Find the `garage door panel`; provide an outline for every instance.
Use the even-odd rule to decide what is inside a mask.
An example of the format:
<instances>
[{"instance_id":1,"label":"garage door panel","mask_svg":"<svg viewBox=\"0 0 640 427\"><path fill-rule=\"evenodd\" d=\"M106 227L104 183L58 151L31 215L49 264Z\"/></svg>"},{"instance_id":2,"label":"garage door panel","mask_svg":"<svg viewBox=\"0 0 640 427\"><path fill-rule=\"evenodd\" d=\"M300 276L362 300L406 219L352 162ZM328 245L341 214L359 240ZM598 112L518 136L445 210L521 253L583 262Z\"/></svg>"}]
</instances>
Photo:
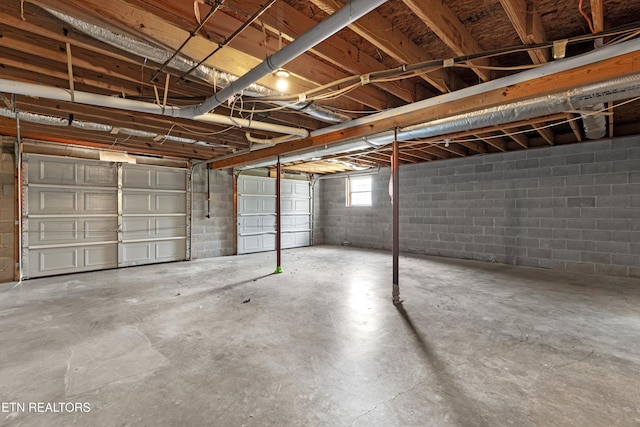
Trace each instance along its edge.
<instances>
[{"instance_id":1,"label":"garage door panel","mask_svg":"<svg viewBox=\"0 0 640 427\"><path fill-rule=\"evenodd\" d=\"M170 214L177 213L186 213L185 197L184 193L167 193L163 194L155 194L154 197L155 203L154 208L154 213L166 213Z\"/></svg>"},{"instance_id":2,"label":"garage door panel","mask_svg":"<svg viewBox=\"0 0 640 427\"><path fill-rule=\"evenodd\" d=\"M186 249L186 239L175 239L173 240L123 243L121 252L123 257L120 261L120 266L128 266L148 264L162 262L177 261L184 260Z\"/></svg>"},{"instance_id":3,"label":"garage door panel","mask_svg":"<svg viewBox=\"0 0 640 427\"><path fill-rule=\"evenodd\" d=\"M134 191L134 192L123 191L123 214L169 214L178 213L182 214L186 213L186 202L184 193L150 193Z\"/></svg>"},{"instance_id":4,"label":"garage door panel","mask_svg":"<svg viewBox=\"0 0 640 427\"><path fill-rule=\"evenodd\" d=\"M113 268L117 267L117 244L112 244L98 245L86 247L71 247L31 249L28 254L30 270L29 270L31 278L53 275L100 269Z\"/></svg>"},{"instance_id":5,"label":"garage door panel","mask_svg":"<svg viewBox=\"0 0 640 427\"><path fill-rule=\"evenodd\" d=\"M281 223L283 231L300 230L309 230L310 226L310 217L307 215L289 215L281 217Z\"/></svg>"},{"instance_id":6,"label":"garage door panel","mask_svg":"<svg viewBox=\"0 0 640 427\"><path fill-rule=\"evenodd\" d=\"M276 228L276 219L274 215L270 215L268 216L257 216L243 217L239 218L238 225L239 233L243 234L247 233L270 232L275 232Z\"/></svg>"},{"instance_id":7,"label":"garage door panel","mask_svg":"<svg viewBox=\"0 0 640 427\"><path fill-rule=\"evenodd\" d=\"M180 237L186 235L186 217L124 217L122 225L122 240L128 240L173 237Z\"/></svg>"},{"instance_id":8,"label":"garage door panel","mask_svg":"<svg viewBox=\"0 0 640 427\"><path fill-rule=\"evenodd\" d=\"M238 254L274 250L276 245L276 180L272 178L247 176L241 175L238 180L238 216L237 220L238 240ZM307 246L310 242L310 182L284 179L281 182L281 209L282 241L283 247L290 247ZM296 233L286 233L287 229Z\"/></svg>"},{"instance_id":9,"label":"garage door panel","mask_svg":"<svg viewBox=\"0 0 640 427\"><path fill-rule=\"evenodd\" d=\"M243 254L275 250L276 248L276 238L275 234L263 234L259 235L255 235L247 236L239 240L238 254Z\"/></svg>"},{"instance_id":10,"label":"garage door panel","mask_svg":"<svg viewBox=\"0 0 640 427\"><path fill-rule=\"evenodd\" d=\"M28 227L28 242L30 246L54 245L67 244L76 244L102 241L107 240L115 242L117 239L116 227L117 229L117 222L116 218L85 219L79 218L36 218L29 220Z\"/></svg>"},{"instance_id":11,"label":"garage door panel","mask_svg":"<svg viewBox=\"0 0 640 427\"><path fill-rule=\"evenodd\" d=\"M122 206L124 214L146 214L151 212L151 195L147 193L137 192L128 193L123 191L122 200Z\"/></svg>"},{"instance_id":12,"label":"garage door panel","mask_svg":"<svg viewBox=\"0 0 640 427\"><path fill-rule=\"evenodd\" d=\"M310 243L309 232L295 232L293 233L283 232L281 239L282 247L285 248L291 248L295 247L308 246Z\"/></svg>"},{"instance_id":13,"label":"garage door panel","mask_svg":"<svg viewBox=\"0 0 640 427\"><path fill-rule=\"evenodd\" d=\"M160 167L155 167L151 168L147 166L127 164L123 166L123 186L127 188L159 190L177 190L186 191L186 181L184 169L179 169Z\"/></svg>"},{"instance_id":14,"label":"garage door panel","mask_svg":"<svg viewBox=\"0 0 640 427\"><path fill-rule=\"evenodd\" d=\"M148 189L152 187L151 178L152 175L149 169L132 166L128 165L123 165L123 187L132 188L139 188Z\"/></svg>"},{"instance_id":15,"label":"garage door panel","mask_svg":"<svg viewBox=\"0 0 640 427\"><path fill-rule=\"evenodd\" d=\"M187 259L189 212L187 208L188 192L188 181L185 169L115 163L27 154L23 157L25 169L25 214L23 225L25 248L25 277L38 277L130 265L135 265ZM119 192L118 182L124 183Z\"/></svg>"},{"instance_id":16,"label":"garage door panel","mask_svg":"<svg viewBox=\"0 0 640 427\"><path fill-rule=\"evenodd\" d=\"M101 190L90 190L79 188L61 188L39 187L35 186L30 188L28 193L29 209L29 214L34 215L59 215L63 214L72 215L98 214L111 213L115 212L117 203L117 194L115 191Z\"/></svg>"},{"instance_id":17,"label":"garage door panel","mask_svg":"<svg viewBox=\"0 0 640 427\"><path fill-rule=\"evenodd\" d=\"M84 202L83 213L91 214L110 213L117 209L117 192L96 192L92 191L90 192L84 192L83 197Z\"/></svg>"},{"instance_id":18,"label":"garage door panel","mask_svg":"<svg viewBox=\"0 0 640 427\"><path fill-rule=\"evenodd\" d=\"M244 214L266 214L264 213L275 214L276 212L276 202L274 197L241 197L239 201L239 212L242 212Z\"/></svg>"},{"instance_id":19,"label":"garage door panel","mask_svg":"<svg viewBox=\"0 0 640 427\"><path fill-rule=\"evenodd\" d=\"M27 177L30 184L52 184L57 185L80 186L114 187L117 183L116 163L84 160L78 161L78 159L50 157L52 156L24 155L29 165Z\"/></svg>"},{"instance_id":20,"label":"garage door panel","mask_svg":"<svg viewBox=\"0 0 640 427\"><path fill-rule=\"evenodd\" d=\"M72 189L68 190L60 190L35 188L30 190L29 194L30 210L32 214L53 213L66 214L74 214L78 212L78 192Z\"/></svg>"}]
</instances>

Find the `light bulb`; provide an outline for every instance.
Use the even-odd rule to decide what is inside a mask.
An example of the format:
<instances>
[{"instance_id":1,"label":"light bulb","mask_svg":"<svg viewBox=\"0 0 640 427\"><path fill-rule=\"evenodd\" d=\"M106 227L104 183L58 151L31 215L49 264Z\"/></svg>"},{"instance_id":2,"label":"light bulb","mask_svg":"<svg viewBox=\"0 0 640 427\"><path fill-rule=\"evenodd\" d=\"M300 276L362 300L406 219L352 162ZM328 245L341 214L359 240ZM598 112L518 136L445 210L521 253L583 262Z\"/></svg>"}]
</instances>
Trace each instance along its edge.
<instances>
[{"instance_id":1,"label":"light bulb","mask_svg":"<svg viewBox=\"0 0 640 427\"><path fill-rule=\"evenodd\" d=\"M276 85L278 91L282 92L286 92L289 86L288 82L286 78L281 78L277 80Z\"/></svg>"}]
</instances>

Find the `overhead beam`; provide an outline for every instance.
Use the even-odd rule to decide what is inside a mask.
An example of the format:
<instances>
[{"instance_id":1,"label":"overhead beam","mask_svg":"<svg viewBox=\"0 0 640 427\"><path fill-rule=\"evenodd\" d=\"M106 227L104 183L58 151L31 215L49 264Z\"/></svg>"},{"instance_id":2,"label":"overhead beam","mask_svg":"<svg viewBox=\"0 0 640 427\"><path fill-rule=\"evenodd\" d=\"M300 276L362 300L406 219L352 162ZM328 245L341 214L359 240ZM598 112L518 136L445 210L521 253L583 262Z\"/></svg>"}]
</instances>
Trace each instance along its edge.
<instances>
[{"instance_id":1,"label":"overhead beam","mask_svg":"<svg viewBox=\"0 0 640 427\"><path fill-rule=\"evenodd\" d=\"M531 0L500 0L501 4L519 37L524 44L536 44L546 42L547 40L546 34L539 14ZM550 61L550 53L548 48L541 49L529 50L528 53L534 64L541 64Z\"/></svg>"},{"instance_id":2,"label":"overhead beam","mask_svg":"<svg viewBox=\"0 0 640 427\"><path fill-rule=\"evenodd\" d=\"M577 123L580 116L574 113L569 116L568 122L578 142L582 142L583 140L583 136L581 127Z\"/></svg>"},{"instance_id":3,"label":"overhead beam","mask_svg":"<svg viewBox=\"0 0 640 427\"><path fill-rule=\"evenodd\" d=\"M465 26L460 21L453 11L440 0L402 0L415 15L423 21L457 56L461 56L483 52L484 50ZM471 68L483 81L487 81L491 79L491 73L488 69L478 68ZM473 61L473 64L485 66L490 65L489 59L478 59Z\"/></svg>"},{"instance_id":4,"label":"overhead beam","mask_svg":"<svg viewBox=\"0 0 640 427\"><path fill-rule=\"evenodd\" d=\"M408 37L395 28L393 24L376 11L372 11L348 27L401 64L417 63L436 59L411 41ZM466 86L454 73L450 73L444 69L439 69L419 76L441 92L446 93ZM326 13L331 14L345 5L344 0L311 0L311 2Z\"/></svg>"},{"instance_id":5,"label":"overhead beam","mask_svg":"<svg viewBox=\"0 0 640 427\"><path fill-rule=\"evenodd\" d=\"M604 31L604 9L603 0L590 0L591 13L593 24L593 28L595 33L599 33Z\"/></svg>"},{"instance_id":6,"label":"overhead beam","mask_svg":"<svg viewBox=\"0 0 640 427\"><path fill-rule=\"evenodd\" d=\"M531 126L538 132L549 145L553 146L555 143L555 135L551 129L537 124L532 124Z\"/></svg>"},{"instance_id":7,"label":"overhead beam","mask_svg":"<svg viewBox=\"0 0 640 427\"><path fill-rule=\"evenodd\" d=\"M640 72L640 51L635 51L606 59L599 62L555 73L545 75L534 80L510 85L509 87L492 90L476 95L441 103L417 110L398 115L392 115L358 126L337 130L297 141L288 142L264 149L218 160L212 162L214 168L227 168L283 154L371 135L391 129L400 128L441 118L547 95L636 73Z\"/></svg>"},{"instance_id":8,"label":"overhead beam","mask_svg":"<svg viewBox=\"0 0 640 427\"><path fill-rule=\"evenodd\" d=\"M507 151L508 146L506 141L503 137L499 137L497 133L493 132L488 133L475 135L480 139L487 144L492 147L499 151L503 152Z\"/></svg>"}]
</instances>

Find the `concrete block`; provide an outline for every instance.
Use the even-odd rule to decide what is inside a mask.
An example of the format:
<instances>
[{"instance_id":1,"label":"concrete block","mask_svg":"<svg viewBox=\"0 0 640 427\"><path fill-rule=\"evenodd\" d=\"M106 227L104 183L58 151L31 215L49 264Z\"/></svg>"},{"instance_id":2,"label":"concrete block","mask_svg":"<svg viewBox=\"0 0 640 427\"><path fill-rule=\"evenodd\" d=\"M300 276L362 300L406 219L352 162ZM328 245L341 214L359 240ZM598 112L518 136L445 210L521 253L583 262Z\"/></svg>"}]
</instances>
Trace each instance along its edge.
<instances>
[{"instance_id":1,"label":"concrete block","mask_svg":"<svg viewBox=\"0 0 640 427\"><path fill-rule=\"evenodd\" d=\"M555 198L559 198L576 196L580 196L581 194L581 187L577 187L573 186L575 187L559 187L553 188L553 197Z\"/></svg>"},{"instance_id":2,"label":"concrete block","mask_svg":"<svg viewBox=\"0 0 640 427\"><path fill-rule=\"evenodd\" d=\"M580 187L580 195L584 197L595 196L609 196L613 194L611 185L591 185L587 186ZM629 185L631 184L626 184Z\"/></svg>"},{"instance_id":3,"label":"concrete block","mask_svg":"<svg viewBox=\"0 0 640 427\"><path fill-rule=\"evenodd\" d=\"M596 244L596 251L599 252L613 254L628 254L632 252L630 243L626 242L599 241Z\"/></svg>"},{"instance_id":4,"label":"concrete block","mask_svg":"<svg viewBox=\"0 0 640 427\"><path fill-rule=\"evenodd\" d=\"M611 254L602 253L586 252L582 252L580 258L581 262L600 264L611 264Z\"/></svg>"},{"instance_id":5,"label":"concrete block","mask_svg":"<svg viewBox=\"0 0 640 427\"><path fill-rule=\"evenodd\" d=\"M585 176L588 175L607 174L613 172L613 166L611 162L607 162L603 163L595 163L585 164L581 165L580 169L581 175Z\"/></svg>"},{"instance_id":6,"label":"concrete block","mask_svg":"<svg viewBox=\"0 0 640 427\"><path fill-rule=\"evenodd\" d=\"M536 169L540 167L540 163L539 159L535 158L532 159L520 160L519 160L515 162L515 169L529 169L536 168Z\"/></svg>"},{"instance_id":7,"label":"concrete block","mask_svg":"<svg viewBox=\"0 0 640 427\"><path fill-rule=\"evenodd\" d=\"M580 166L578 165L569 165L565 166L556 166L552 168L552 175L555 176L563 176L565 177L575 175L579 175L580 173Z\"/></svg>"},{"instance_id":8,"label":"concrete block","mask_svg":"<svg viewBox=\"0 0 640 427\"><path fill-rule=\"evenodd\" d=\"M598 219L597 222L597 229L602 230L616 230L621 231L630 230L630 225L629 220L621 219Z\"/></svg>"},{"instance_id":9,"label":"concrete block","mask_svg":"<svg viewBox=\"0 0 640 427\"><path fill-rule=\"evenodd\" d=\"M618 184L625 184L629 183L629 173L626 172L622 173L615 173L600 175L595 175L595 185Z\"/></svg>"},{"instance_id":10,"label":"concrete block","mask_svg":"<svg viewBox=\"0 0 640 427\"><path fill-rule=\"evenodd\" d=\"M626 184L612 185L611 195L640 195L640 183L634 183L630 184Z\"/></svg>"},{"instance_id":11,"label":"concrete block","mask_svg":"<svg viewBox=\"0 0 640 427\"><path fill-rule=\"evenodd\" d=\"M628 275L629 277L640 278L640 267L628 267Z\"/></svg>"},{"instance_id":12,"label":"concrete block","mask_svg":"<svg viewBox=\"0 0 640 427\"><path fill-rule=\"evenodd\" d=\"M629 267L623 266L618 266L603 264L596 264L596 275L623 276L629 276Z\"/></svg>"},{"instance_id":13,"label":"concrete block","mask_svg":"<svg viewBox=\"0 0 640 427\"><path fill-rule=\"evenodd\" d=\"M595 159L595 154L593 153L582 153L578 154L575 154L566 156L566 164L569 165L589 163L594 163Z\"/></svg>"},{"instance_id":14,"label":"concrete block","mask_svg":"<svg viewBox=\"0 0 640 427\"><path fill-rule=\"evenodd\" d=\"M640 267L640 255L612 254L611 264L624 266L631 267Z\"/></svg>"},{"instance_id":15,"label":"concrete block","mask_svg":"<svg viewBox=\"0 0 640 427\"><path fill-rule=\"evenodd\" d=\"M595 265L591 263L571 262L567 261L565 265L566 265L565 269L569 272L591 274L595 274Z\"/></svg>"}]
</instances>

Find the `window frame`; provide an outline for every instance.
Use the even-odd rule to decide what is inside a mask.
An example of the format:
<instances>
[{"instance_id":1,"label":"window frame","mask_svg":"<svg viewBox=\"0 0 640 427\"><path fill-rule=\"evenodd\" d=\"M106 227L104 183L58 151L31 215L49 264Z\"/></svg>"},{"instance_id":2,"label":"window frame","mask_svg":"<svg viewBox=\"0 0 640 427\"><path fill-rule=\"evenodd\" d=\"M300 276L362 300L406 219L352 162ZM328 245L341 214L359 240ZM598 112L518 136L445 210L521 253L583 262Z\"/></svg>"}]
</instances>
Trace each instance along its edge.
<instances>
[{"instance_id":1,"label":"window frame","mask_svg":"<svg viewBox=\"0 0 640 427\"><path fill-rule=\"evenodd\" d=\"M371 207L373 204L373 184L371 175L362 175L360 176L348 176L346 180L346 207ZM368 183L368 190L353 190L354 185L352 184L352 180L364 182L366 180ZM354 200L353 194L366 194L370 194L366 203L354 203L353 198Z\"/></svg>"}]
</instances>

